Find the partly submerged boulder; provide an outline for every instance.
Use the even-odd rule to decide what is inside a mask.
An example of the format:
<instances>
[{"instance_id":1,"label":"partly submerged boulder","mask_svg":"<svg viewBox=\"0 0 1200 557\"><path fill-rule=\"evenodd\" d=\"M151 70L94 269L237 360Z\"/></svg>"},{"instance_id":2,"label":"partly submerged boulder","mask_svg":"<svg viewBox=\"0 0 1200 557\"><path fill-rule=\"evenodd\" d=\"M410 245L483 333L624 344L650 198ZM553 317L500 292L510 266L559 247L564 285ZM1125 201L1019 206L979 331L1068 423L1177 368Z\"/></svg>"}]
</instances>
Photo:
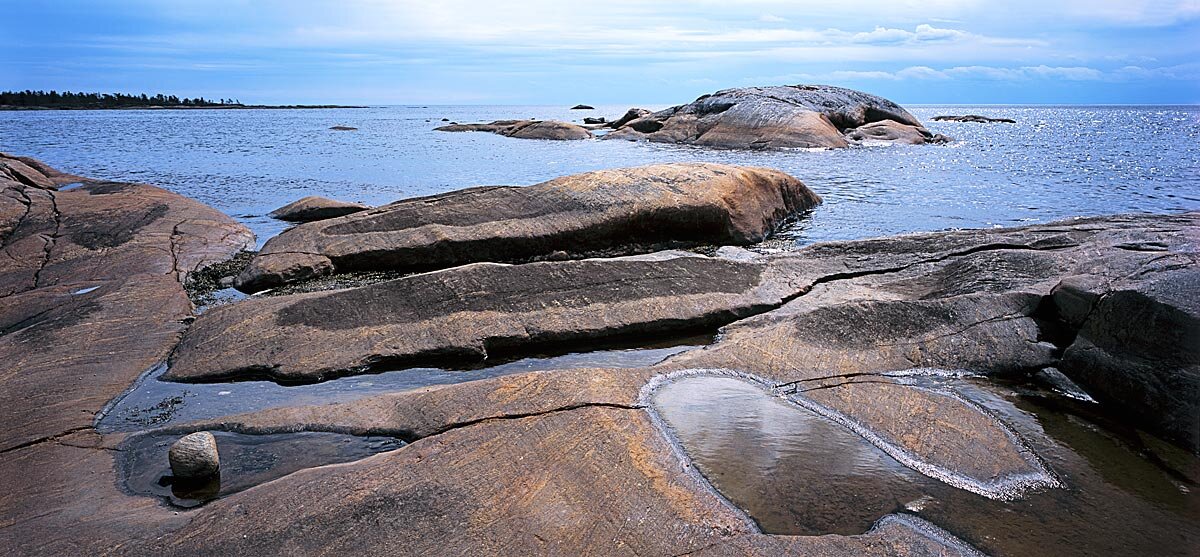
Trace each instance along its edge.
<instances>
[{"instance_id":1,"label":"partly submerged boulder","mask_svg":"<svg viewBox=\"0 0 1200 557\"><path fill-rule=\"evenodd\" d=\"M298 226L270 239L238 279L237 288L250 292L339 272L373 270L422 271L481 261L509 262L527 260L560 251L577 258L598 252L635 253L672 245L746 244L762 240L790 214L812 207L821 200L796 178L775 170L711 164L681 163L599 171L563 177L528 187L481 187L402 201L336 219Z\"/></svg>"},{"instance_id":2,"label":"partly submerged boulder","mask_svg":"<svg viewBox=\"0 0 1200 557\"><path fill-rule=\"evenodd\" d=\"M457 132L470 131L482 131L494 133L508 137L528 139L573 140L587 139L593 137L590 131L583 127L572 123L557 121L525 120L500 120L489 123L469 124L454 124L438 127L435 131Z\"/></svg>"},{"instance_id":3,"label":"partly submerged boulder","mask_svg":"<svg viewBox=\"0 0 1200 557\"><path fill-rule=\"evenodd\" d=\"M1007 118L994 118L977 115L942 115L931 118L935 121L948 121L959 122L982 123L1016 123L1015 120Z\"/></svg>"},{"instance_id":4,"label":"partly submerged boulder","mask_svg":"<svg viewBox=\"0 0 1200 557\"><path fill-rule=\"evenodd\" d=\"M894 122L888 135L897 135L908 141L925 142L934 138L923 127L919 120L898 105L886 99L854 90L822 85L797 85L730 89L703 96L689 104L670 108L631 120L603 138L641 140L734 148L835 148L849 146L845 133L865 125L888 120ZM912 128L901 134L899 128Z\"/></svg>"},{"instance_id":5,"label":"partly submerged boulder","mask_svg":"<svg viewBox=\"0 0 1200 557\"><path fill-rule=\"evenodd\" d=\"M318 196L308 196L283 206L271 212L270 216L280 220L296 222L308 222L338 217L369 209L371 207L358 203L346 202L334 200Z\"/></svg>"},{"instance_id":6,"label":"partly submerged boulder","mask_svg":"<svg viewBox=\"0 0 1200 557\"><path fill-rule=\"evenodd\" d=\"M652 113L649 110L640 108L630 108L625 114L616 120L607 124L607 127L615 129L622 127L632 121Z\"/></svg>"},{"instance_id":7,"label":"partly submerged boulder","mask_svg":"<svg viewBox=\"0 0 1200 557\"><path fill-rule=\"evenodd\" d=\"M849 140L856 142L883 142L916 145L928 143L944 143L949 141L949 137L939 134L934 134L923 127L902 124L891 120L884 120L866 124L846 132L845 137Z\"/></svg>"}]
</instances>

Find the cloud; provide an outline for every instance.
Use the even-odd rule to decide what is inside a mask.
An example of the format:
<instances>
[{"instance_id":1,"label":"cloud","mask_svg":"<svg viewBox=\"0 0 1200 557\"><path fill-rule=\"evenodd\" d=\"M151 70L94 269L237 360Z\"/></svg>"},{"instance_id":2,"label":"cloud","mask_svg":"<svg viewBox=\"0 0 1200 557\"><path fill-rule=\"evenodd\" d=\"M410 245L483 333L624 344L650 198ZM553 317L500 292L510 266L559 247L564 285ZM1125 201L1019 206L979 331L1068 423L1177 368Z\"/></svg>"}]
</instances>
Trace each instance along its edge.
<instances>
[{"instance_id":1,"label":"cloud","mask_svg":"<svg viewBox=\"0 0 1200 557\"><path fill-rule=\"evenodd\" d=\"M1098 81L1117 82L1149 79L1192 80L1200 79L1200 63L1190 63L1166 67L1150 68L1127 66L1108 71L1083 66L1055 67L1045 65L1014 67L986 66L982 65L960 66L938 69L926 66L911 66L895 71L869 70L838 70L820 73L800 73L754 79L764 82L831 82L865 80L945 80L956 79L998 81L1030 81L1034 80L1063 81Z\"/></svg>"},{"instance_id":2,"label":"cloud","mask_svg":"<svg viewBox=\"0 0 1200 557\"><path fill-rule=\"evenodd\" d=\"M784 23L789 21L788 19L771 14L764 14L758 18L759 21L769 23Z\"/></svg>"}]
</instances>

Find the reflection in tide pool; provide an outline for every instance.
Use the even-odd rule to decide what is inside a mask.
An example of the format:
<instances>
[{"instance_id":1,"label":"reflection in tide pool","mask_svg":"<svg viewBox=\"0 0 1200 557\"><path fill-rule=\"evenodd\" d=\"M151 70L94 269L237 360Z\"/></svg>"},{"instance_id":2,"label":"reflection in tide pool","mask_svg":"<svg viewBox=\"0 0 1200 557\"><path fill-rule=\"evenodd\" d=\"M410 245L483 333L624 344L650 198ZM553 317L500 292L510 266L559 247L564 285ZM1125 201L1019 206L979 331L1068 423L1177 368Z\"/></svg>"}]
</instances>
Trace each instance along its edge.
<instances>
[{"instance_id":1,"label":"reflection in tide pool","mask_svg":"<svg viewBox=\"0 0 1200 557\"><path fill-rule=\"evenodd\" d=\"M863 533L873 521L890 512L912 512L993 556L1156 556L1200 554L1200 459L1141 432L1116 425L1122 421L1105 419L1097 407L1047 392L994 384L980 378L946 378L940 386L950 388L991 411L1015 429L1063 481L1066 488L1035 491L1013 501L994 500L961 490L907 469L847 429L776 396L759 384L728 376L691 376L668 382L655 392L651 402L700 472L730 501L747 511L767 533L784 534Z\"/></svg>"}]
</instances>

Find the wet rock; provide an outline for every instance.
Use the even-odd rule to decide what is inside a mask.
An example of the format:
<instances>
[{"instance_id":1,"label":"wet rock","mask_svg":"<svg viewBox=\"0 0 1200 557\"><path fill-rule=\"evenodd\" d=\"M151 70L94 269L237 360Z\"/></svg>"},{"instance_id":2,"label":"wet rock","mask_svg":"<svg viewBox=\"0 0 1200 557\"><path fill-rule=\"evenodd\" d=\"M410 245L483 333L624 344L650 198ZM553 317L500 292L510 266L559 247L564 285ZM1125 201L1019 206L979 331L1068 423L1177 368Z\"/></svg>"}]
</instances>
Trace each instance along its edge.
<instances>
[{"instance_id":1,"label":"wet rock","mask_svg":"<svg viewBox=\"0 0 1200 557\"><path fill-rule=\"evenodd\" d=\"M355 131L359 128L349 126L337 125L329 128L330 130L339 131Z\"/></svg>"},{"instance_id":2,"label":"wet rock","mask_svg":"<svg viewBox=\"0 0 1200 557\"><path fill-rule=\"evenodd\" d=\"M188 434L180 438L171 446L168 455L171 471L174 476L183 480L196 480L208 478L218 474L220 467L220 460L216 440L212 433L206 431Z\"/></svg>"},{"instance_id":3,"label":"wet rock","mask_svg":"<svg viewBox=\"0 0 1200 557\"><path fill-rule=\"evenodd\" d=\"M820 199L796 179L778 171L710 164L668 164L584 173L525 187L481 187L402 201L336 219L298 226L269 240L238 280L237 288L251 292L338 272L380 270L415 271L443 268L478 261L522 261L562 250L580 258L604 249L617 254L651 251L662 245L747 244L763 239L788 215L815 205Z\"/></svg>"},{"instance_id":4,"label":"wet rock","mask_svg":"<svg viewBox=\"0 0 1200 557\"><path fill-rule=\"evenodd\" d=\"M602 117L585 117L583 120L584 124L594 125L595 124L606 124L606 119Z\"/></svg>"},{"instance_id":5,"label":"wet rock","mask_svg":"<svg viewBox=\"0 0 1200 557\"><path fill-rule=\"evenodd\" d=\"M934 121L948 121L959 122L982 123L1016 123L1015 120L1007 118L992 118L979 115L940 115L933 118Z\"/></svg>"},{"instance_id":6,"label":"wet rock","mask_svg":"<svg viewBox=\"0 0 1200 557\"><path fill-rule=\"evenodd\" d=\"M625 114L616 120L607 124L607 127L615 129L620 128L634 120L650 114L650 110L639 108L630 108Z\"/></svg>"},{"instance_id":7,"label":"wet rock","mask_svg":"<svg viewBox=\"0 0 1200 557\"><path fill-rule=\"evenodd\" d=\"M677 106L630 120L615 131L605 135L603 139L627 139L733 148L835 148L849 146L844 133L872 123L888 120L896 123L884 130L873 128L858 131L863 135L876 132L883 139L894 135L907 141L926 142L932 138L917 119L895 103L867 93L830 86L797 85L730 89L703 96L690 104ZM901 130L898 126L910 126L914 130Z\"/></svg>"},{"instance_id":8,"label":"wet rock","mask_svg":"<svg viewBox=\"0 0 1200 557\"><path fill-rule=\"evenodd\" d=\"M570 109L575 110L591 110L595 108L591 106L583 104L579 104L574 106Z\"/></svg>"},{"instance_id":9,"label":"wet rock","mask_svg":"<svg viewBox=\"0 0 1200 557\"><path fill-rule=\"evenodd\" d=\"M945 143L951 139L941 134L934 134L923 127L899 123L891 120L883 120L863 125L845 133L847 139L858 142L868 141L898 143L914 145L929 143Z\"/></svg>"},{"instance_id":10,"label":"wet rock","mask_svg":"<svg viewBox=\"0 0 1200 557\"><path fill-rule=\"evenodd\" d=\"M363 204L339 201L317 196L308 196L271 211L270 216L280 220L296 222L310 222L343 216L371 208Z\"/></svg>"},{"instance_id":11,"label":"wet rock","mask_svg":"<svg viewBox=\"0 0 1200 557\"><path fill-rule=\"evenodd\" d=\"M472 131L482 131L494 133L508 137L528 139L571 140L587 139L593 137L590 131L579 125L558 121L522 120L502 120L489 123L477 124L453 124L436 128L435 131L455 132Z\"/></svg>"}]
</instances>

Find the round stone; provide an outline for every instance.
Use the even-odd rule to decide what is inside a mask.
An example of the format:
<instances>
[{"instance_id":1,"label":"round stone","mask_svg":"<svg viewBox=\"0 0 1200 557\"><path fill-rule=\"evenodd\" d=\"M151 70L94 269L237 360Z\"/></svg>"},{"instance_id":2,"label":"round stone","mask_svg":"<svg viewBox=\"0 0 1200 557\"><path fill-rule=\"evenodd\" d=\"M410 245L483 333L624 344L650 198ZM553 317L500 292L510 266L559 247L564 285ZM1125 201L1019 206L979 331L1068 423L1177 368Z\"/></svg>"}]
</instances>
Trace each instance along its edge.
<instances>
[{"instance_id":1,"label":"round stone","mask_svg":"<svg viewBox=\"0 0 1200 557\"><path fill-rule=\"evenodd\" d=\"M182 437L172 445L169 451L170 467L174 476L181 479L195 479L211 477L217 474L220 466L216 440L210 432L196 432Z\"/></svg>"}]
</instances>

